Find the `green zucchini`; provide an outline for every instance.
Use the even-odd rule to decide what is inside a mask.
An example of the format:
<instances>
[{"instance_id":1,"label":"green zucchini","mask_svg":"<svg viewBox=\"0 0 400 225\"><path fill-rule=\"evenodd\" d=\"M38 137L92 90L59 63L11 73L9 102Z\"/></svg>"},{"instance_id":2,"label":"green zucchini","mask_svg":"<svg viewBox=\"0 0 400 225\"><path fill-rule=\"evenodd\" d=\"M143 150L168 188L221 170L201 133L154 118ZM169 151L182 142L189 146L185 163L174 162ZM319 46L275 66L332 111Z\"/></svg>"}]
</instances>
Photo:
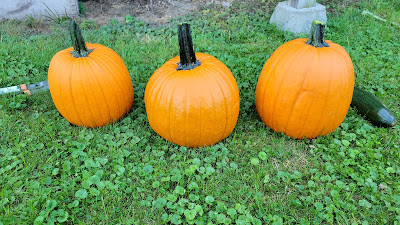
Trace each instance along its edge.
<instances>
[{"instance_id":1,"label":"green zucchini","mask_svg":"<svg viewBox=\"0 0 400 225\"><path fill-rule=\"evenodd\" d=\"M362 116L368 121L372 124L379 127L392 127L397 123L393 114L377 97L366 91L360 88L356 87L354 89L353 96L351 104L351 107L356 108L358 114Z\"/></svg>"}]
</instances>

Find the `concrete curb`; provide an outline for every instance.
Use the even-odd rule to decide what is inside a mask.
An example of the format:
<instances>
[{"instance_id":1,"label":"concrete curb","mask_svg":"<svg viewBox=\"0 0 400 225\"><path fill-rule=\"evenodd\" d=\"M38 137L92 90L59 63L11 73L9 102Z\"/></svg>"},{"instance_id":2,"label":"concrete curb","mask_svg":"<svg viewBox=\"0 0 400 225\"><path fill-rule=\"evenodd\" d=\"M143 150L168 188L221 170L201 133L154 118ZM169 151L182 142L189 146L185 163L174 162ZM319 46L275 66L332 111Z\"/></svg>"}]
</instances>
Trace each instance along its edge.
<instances>
[{"instance_id":1,"label":"concrete curb","mask_svg":"<svg viewBox=\"0 0 400 225\"><path fill-rule=\"evenodd\" d=\"M48 17L60 17L65 16L74 17L78 15L79 11L78 0L1 0L0 9L0 19L18 19L20 20L26 18L27 16L31 16L35 18L46 19L52 19Z\"/></svg>"},{"instance_id":2,"label":"concrete curb","mask_svg":"<svg viewBox=\"0 0 400 225\"><path fill-rule=\"evenodd\" d=\"M276 24L279 29L288 31L292 32L296 35L301 34L299 33L304 33L309 34L313 20L318 20L325 23L327 22L326 9L323 5L316 3L315 7L306 8L298 9L289 6L287 1L278 3L270 19L270 23Z\"/></svg>"}]
</instances>

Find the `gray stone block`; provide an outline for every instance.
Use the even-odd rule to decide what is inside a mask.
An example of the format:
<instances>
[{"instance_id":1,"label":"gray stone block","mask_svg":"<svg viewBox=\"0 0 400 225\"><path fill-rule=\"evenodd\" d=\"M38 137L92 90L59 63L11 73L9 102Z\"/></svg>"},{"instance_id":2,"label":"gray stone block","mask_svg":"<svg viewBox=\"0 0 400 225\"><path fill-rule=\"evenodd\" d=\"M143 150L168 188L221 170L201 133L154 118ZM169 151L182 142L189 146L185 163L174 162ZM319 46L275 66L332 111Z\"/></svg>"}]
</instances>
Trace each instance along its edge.
<instances>
[{"instance_id":1,"label":"gray stone block","mask_svg":"<svg viewBox=\"0 0 400 225\"><path fill-rule=\"evenodd\" d=\"M327 22L326 9L323 5L316 3L315 7L297 9L293 7L289 6L287 1L278 3L270 19L270 23L276 24L279 29L288 31L292 32L296 35L303 33L309 34L313 20L318 20L325 23Z\"/></svg>"},{"instance_id":2,"label":"gray stone block","mask_svg":"<svg viewBox=\"0 0 400 225\"><path fill-rule=\"evenodd\" d=\"M289 5L297 9L313 7L315 7L316 3L316 1L314 0L288 0L288 5Z\"/></svg>"},{"instance_id":3,"label":"gray stone block","mask_svg":"<svg viewBox=\"0 0 400 225\"><path fill-rule=\"evenodd\" d=\"M31 16L35 18L48 19L55 16L60 17L66 15L70 17L76 17L79 13L78 0L1 0L0 9L0 19L23 19L28 16Z\"/></svg>"}]
</instances>

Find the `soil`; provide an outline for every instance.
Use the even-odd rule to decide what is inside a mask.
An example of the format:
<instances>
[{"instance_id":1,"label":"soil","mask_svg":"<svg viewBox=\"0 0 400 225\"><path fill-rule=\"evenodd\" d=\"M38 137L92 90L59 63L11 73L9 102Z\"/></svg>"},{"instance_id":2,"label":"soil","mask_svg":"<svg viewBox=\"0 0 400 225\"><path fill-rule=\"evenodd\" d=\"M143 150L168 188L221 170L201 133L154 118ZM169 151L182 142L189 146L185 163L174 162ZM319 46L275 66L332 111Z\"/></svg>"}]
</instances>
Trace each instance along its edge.
<instances>
[{"instance_id":1,"label":"soil","mask_svg":"<svg viewBox=\"0 0 400 225\"><path fill-rule=\"evenodd\" d=\"M243 9L236 6L231 7L235 3L246 5L246 10L253 12L262 9L267 11L267 13L272 13L276 5L281 0L267 0L263 1L259 0L78 0L84 14L73 19L81 23L85 20L95 22L96 26L101 26L109 24L111 19L116 19L121 22L123 22L127 14L146 23L156 25L160 25L169 23L171 19L181 17L192 12L197 12L212 4L221 11L230 7L234 11ZM41 33L48 33L52 32L51 25L52 20L36 20L29 18L23 21L26 26L22 26L20 31L22 35L27 36L35 35ZM326 6L328 12L333 14L347 7L356 5L361 0L338 0L333 2L330 0L319 0L318 2Z\"/></svg>"},{"instance_id":2,"label":"soil","mask_svg":"<svg viewBox=\"0 0 400 225\"><path fill-rule=\"evenodd\" d=\"M124 20L125 15L129 14L131 16L141 20L147 23L163 24L168 22L173 18L177 18L186 14L204 7L209 4L220 4L224 7L230 7L233 1L234 0L91 0L82 2L86 11L81 19L85 19L94 21L101 26L109 23L110 19L116 19L120 21Z\"/></svg>"},{"instance_id":3,"label":"soil","mask_svg":"<svg viewBox=\"0 0 400 225\"><path fill-rule=\"evenodd\" d=\"M83 5L86 11L82 17L80 18L95 21L99 26L109 24L110 19L116 19L122 22L127 14L148 23L157 24L164 24L169 22L173 18L178 18L193 11L201 9L210 4L221 5L225 8L230 7L234 1L234 0L79 0ZM338 0L333 3L331 0L320 0L319 3L325 5L329 13L335 14L338 9L343 9L355 4L361 0ZM242 4L253 4L255 9L258 8L261 1L247 0L235 0ZM278 1L274 0L266 0L265 2L270 5L271 13ZM339 8L332 8L331 5L337 5Z\"/></svg>"}]
</instances>

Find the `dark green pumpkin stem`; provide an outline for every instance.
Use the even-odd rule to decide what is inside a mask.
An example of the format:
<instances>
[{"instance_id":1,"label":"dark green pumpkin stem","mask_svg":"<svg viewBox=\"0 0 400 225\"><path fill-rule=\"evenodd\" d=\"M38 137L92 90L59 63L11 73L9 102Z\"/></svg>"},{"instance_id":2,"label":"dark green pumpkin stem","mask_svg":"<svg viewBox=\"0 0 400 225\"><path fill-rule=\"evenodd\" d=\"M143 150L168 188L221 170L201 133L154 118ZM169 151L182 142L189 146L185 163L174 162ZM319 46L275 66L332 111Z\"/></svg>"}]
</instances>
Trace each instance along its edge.
<instances>
[{"instance_id":1,"label":"dark green pumpkin stem","mask_svg":"<svg viewBox=\"0 0 400 225\"><path fill-rule=\"evenodd\" d=\"M316 47L329 47L329 44L325 42L324 37L325 27L325 23L315 20L314 20L312 24L310 35L310 37L306 44Z\"/></svg>"},{"instance_id":2,"label":"dark green pumpkin stem","mask_svg":"<svg viewBox=\"0 0 400 225\"><path fill-rule=\"evenodd\" d=\"M176 70L190 70L195 68L201 64L196 58L192 40L190 27L188 23L184 23L179 25L178 26L178 35L179 47L180 61Z\"/></svg>"},{"instance_id":3,"label":"dark green pumpkin stem","mask_svg":"<svg viewBox=\"0 0 400 225\"><path fill-rule=\"evenodd\" d=\"M75 58L84 57L88 57L89 53L93 51L93 49L88 49L83 38L81 31L79 27L75 22L76 21L71 20L70 22L69 29L73 47L74 50L71 52L72 54Z\"/></svg>"}]
</instances>

